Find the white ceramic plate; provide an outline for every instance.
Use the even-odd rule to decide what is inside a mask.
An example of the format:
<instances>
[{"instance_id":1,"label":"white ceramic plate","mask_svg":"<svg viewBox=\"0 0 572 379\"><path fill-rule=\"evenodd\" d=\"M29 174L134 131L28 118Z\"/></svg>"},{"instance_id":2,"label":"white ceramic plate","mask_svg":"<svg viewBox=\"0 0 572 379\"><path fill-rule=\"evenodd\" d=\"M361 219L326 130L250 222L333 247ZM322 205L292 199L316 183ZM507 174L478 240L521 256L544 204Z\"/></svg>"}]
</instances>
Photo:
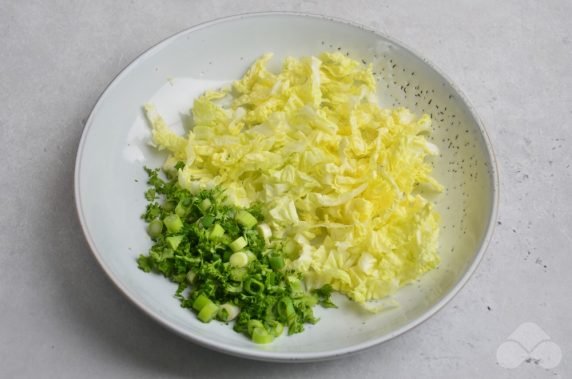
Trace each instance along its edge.
<instances>
[{"instance_id":1,"label":"white ceramic plate","mask_svg":"<svg viewBox=\"0 0 572 379\"><path fill-rule=\"evenodd\" d=\"M115 78L98 101L86 125L78 151L75 176L75 195L80 220L89 245L104 270L123 293L146 313L175 332L201 345L235 355L264 360L287 361L317 360L337 357L361 350L392 338L420 324L448 302L467 280L481 258L491 233L497 205L497 180L492 152L484 130L471 108L456 88L428 62L390 38L350 23L321 17L296 14L266 13L232 17L196 26L167 39L140 56ZM333 310L315 309L321 321L301 334L280 338L270 345L256 345L221 323L202 324L172 296L176 287L161 276L142 273L134 260L151 246L140 216L146 204L144 197L146 176L142 166L159 167L165 157L148 147L149 131L142 114L142 103L152 100L171 125L179 128L181 115L187 112L194 96L208 88L215 88L240 77L251 63L264 52L274 52L276 65L286 56L316 55L325 50L340 50L354 58L373 63L379 86L380 101L384 106L404 105L419 114L432 113L435 127L432 139L441 149L442 155L435 163L435 177L448 188L436 201L444 223L440 240L442 264L419 281L400 290L395 297L401 306L376 315L367 314L342 297L335 298L340 308Z\"/></svg>"}]
</instances>

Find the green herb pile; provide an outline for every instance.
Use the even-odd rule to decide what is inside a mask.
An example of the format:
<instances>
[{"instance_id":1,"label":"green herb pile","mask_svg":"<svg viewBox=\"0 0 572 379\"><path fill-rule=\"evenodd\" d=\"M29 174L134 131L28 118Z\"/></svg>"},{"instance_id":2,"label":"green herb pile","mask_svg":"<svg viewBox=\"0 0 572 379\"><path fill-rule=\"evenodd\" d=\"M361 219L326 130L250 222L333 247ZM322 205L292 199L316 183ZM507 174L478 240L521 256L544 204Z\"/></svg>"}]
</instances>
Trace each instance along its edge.
<instances>
[{"instance_id":1,"label":"green herb pile","mask_svg":"<svg viewBox=\"0 0 572 379\"><path fill-rule=\"evenodd\" d=\"M305 291L300 274L286 269L283 256L292 252L291 246L279 240L270 240L265 232L263 211L260 204L244 210L225 201L224 192L218 188L193 194L179 186L175 176L165 181L159 177L159 170L146 169L150 187L145 195L149 203L143 216L148 225L146 230L154 243L148 254L139 256L138 261L139 268L146 272L158 272L179 285L175 295L180 301L182 307L192 309L200 321L209 322L215 318L224 322L234 321L234 330L251 338L254 343L268 343L281 334L286 326L289 334L303 332L305 323L314 324L317 320L311 308L318 303L325 307L335 307L330 298L332 289L329 285L310 292ZM182 168L184 163L178 163L176 169Z\"/></svg>"}]
</instances>

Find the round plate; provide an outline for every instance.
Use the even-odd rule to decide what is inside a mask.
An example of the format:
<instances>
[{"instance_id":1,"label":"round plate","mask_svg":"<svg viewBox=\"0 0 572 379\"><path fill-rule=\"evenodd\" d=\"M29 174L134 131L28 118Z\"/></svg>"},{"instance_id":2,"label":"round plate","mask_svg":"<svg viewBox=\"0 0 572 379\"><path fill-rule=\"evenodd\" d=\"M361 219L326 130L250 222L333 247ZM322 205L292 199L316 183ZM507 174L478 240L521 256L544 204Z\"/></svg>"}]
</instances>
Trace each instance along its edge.
<instances>
[{"instance_id":1,"label":"round plate","mask_svg":"<svg viewBox=\"0 0 572 379\"><path fill-rule=\"evenodd\" d=\"M388 340L420 324L448 302L467 280L480 260L491 234L496 212L498 181L492 152L483 127L462 95L444 76L425 60L392 39L351 23L318 16L278 13L265 13L231 17L193 27L167 39L144 53L119 74L104 92L91 113L80 143L75 170L75 195L79 218L89 245L103 269L121 291L142 310L168 328L201 345L234 355L264 360L285 361L318 360L346 355ZM273 64L277 67L286 56L304 56L332 50L340 51L356 59L372 63L378 82L380 101L383 106L406 106L417 114L428 113L432 115L435 130L430 139L440 147L442 154L435 162L435 177L448 188L435 199L443 221L440 243L442 265L401 290L393 297L400 305L378 314L368 314L342 296L336 297L339 309L315 308L321 322L307 327L304 333L279 338L269 345L256 345L227 326L217 322L203 324L188 310L182 308L174 297L175 285L158 275L146 274L137 268L136 257L148 250L151 244L140 216L145 208L146 175L142 166L159 167L165 157L148 146L150 132L142 114L142 104L153 101L170 125L181 130L181 120L188 111L194 97L208 88L215 88L241 77L247 67L264 52L274 52Z\"/></svg>"}]
</instances>

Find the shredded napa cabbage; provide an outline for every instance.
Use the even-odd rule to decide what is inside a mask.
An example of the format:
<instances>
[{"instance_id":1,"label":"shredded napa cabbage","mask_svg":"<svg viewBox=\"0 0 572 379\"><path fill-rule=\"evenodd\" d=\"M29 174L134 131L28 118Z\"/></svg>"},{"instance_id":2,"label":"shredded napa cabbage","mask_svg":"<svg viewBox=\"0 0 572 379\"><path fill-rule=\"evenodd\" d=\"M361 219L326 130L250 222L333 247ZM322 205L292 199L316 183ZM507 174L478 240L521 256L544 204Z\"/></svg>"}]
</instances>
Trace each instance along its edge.
<instances>
[{"instance_id":1,"label":"shredded napa cabbage","mask_svg":"<svg viewBox=\"0 0 572 379\"><path fill-rule=\"evenodd\" d=\"M153 143L160 149L167 149L171 154L163 166L170 171L180 159L187 164L178 173L179 184L193 192L216 186L225 189L228 199L237 205L246 207L255 202L263 202L267 211L266 218L273 237L290 240L288 267L303 272L308 286L314 289L327 284L359 303L384 298L438 265L439 216L431 202L420 194L419 187L439 192L443 188L431 175L432 168L426 158L438 155L438 148L425 138L431 130L431 119L427 114L417 118L406 108L384 109L379 106L372 69L339 53L323 53L318 57L286 58L280 72L274 73L265 68L272 55L266 54L253 64L244 77L225 89L207 92L195 100L191 111L194 125L185 139L172 132L150 103L144 107L152 128Z\"/></svg>"}]
</instances>

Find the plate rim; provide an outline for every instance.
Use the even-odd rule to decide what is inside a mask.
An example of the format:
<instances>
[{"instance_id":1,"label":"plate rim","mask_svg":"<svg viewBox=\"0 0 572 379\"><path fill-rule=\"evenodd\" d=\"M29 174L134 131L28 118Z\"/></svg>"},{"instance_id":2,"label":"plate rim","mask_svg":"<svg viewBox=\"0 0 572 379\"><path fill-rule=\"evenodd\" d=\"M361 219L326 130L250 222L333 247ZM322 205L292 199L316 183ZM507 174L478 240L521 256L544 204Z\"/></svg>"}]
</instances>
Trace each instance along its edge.
<instances>
[{"instance_id":1,"label":"plate rim","mask_svg":"<svg viewBox=\"0 0 572 379\"><path fill-rule=\"evenodd\" d=\"M333 359L357 353L390 340L412 330L432 317L453 299L467 283L478 267L492 239L497 220L500 195L498 165L490 138L476 110L462 90L443 71L417 51L401 41L382 32L370 28L362 24L342 18L306 12L284 11L265 11L261 12L247 12L218 18L199 23L175 33L161 40L139 54L113 77L98 97L84 126L75 159L74 178L74 203L82 231L92 254L100 266L117 289L130 301L147 315L164 327L187 339L204 347L235 356L257 360L281 362L307 362ZM97 249L88 228L82 205L80 185L81 170L84 148L97 112L111 88L139 61L161 49L171 41L185 34L226 22L248 18L267 17L270 16L281 16L298 17L322 20L348 25L376 35L401 48L420 59L445 80L458 95L477 124L486 149L492 193L490 215L487 221L486 230L477 252L460 280L437 302L424 313L401 327L383 336L347 347L319 352L274 352L259 350L246 350L240 347L224 345L196 335L176 326L147 307L130 293L129 289L121 284L111 271Z\"/></svg>"}]
</instances>

